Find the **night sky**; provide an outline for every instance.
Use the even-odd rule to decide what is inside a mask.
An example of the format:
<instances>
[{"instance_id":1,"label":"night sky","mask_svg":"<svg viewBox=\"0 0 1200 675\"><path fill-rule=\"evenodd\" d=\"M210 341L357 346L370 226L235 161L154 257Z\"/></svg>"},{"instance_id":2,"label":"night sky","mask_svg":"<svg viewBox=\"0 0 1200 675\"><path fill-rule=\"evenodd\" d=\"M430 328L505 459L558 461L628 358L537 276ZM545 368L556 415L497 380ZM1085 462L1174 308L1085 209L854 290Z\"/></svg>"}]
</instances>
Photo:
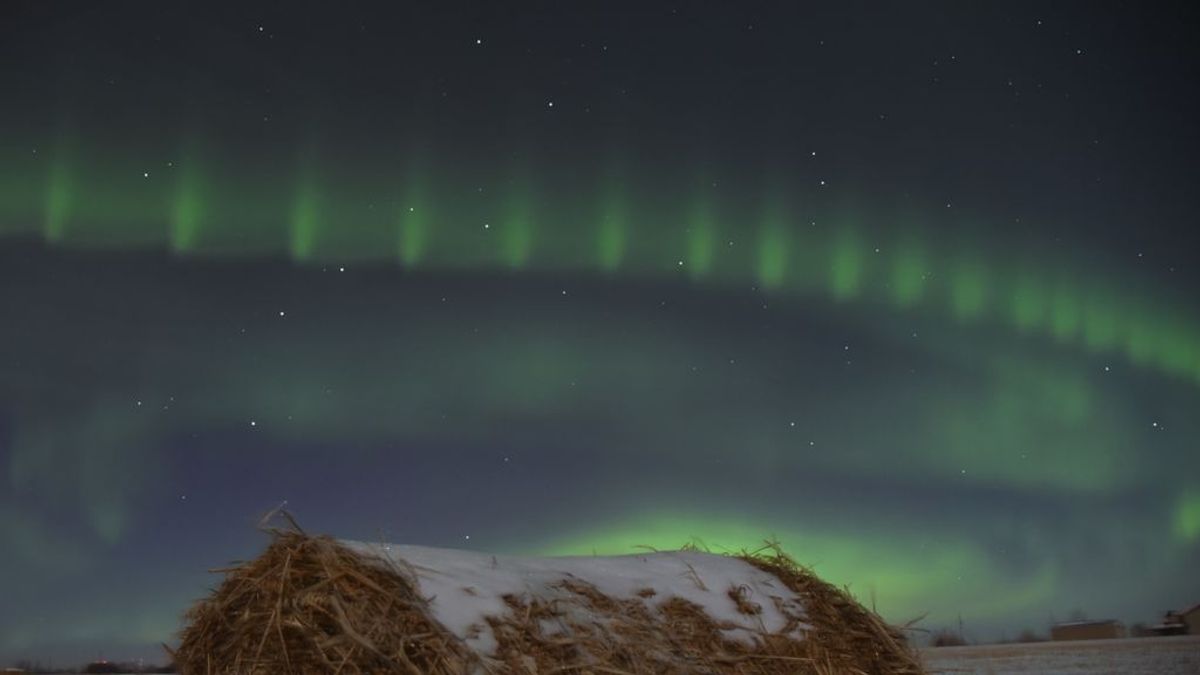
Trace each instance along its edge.
<instances>
[{"instance_id":1,"label":"night sky","mask_svg":"<svg viewBox=\"0 0 1200 675\"><path fill-rule=\"evenodd\" d=\"M0 660L161 657L184 609L218 580L206 570L255 555L267 541L254 527L260 514L284 502L308 530L337 536L523 554L612 553L693 543L734 551L775 536L795 557L899 623L927 613L924 628L964 624L970 639L993 639L1073 614L1144 622L1200 600L1200 233L1197 10L1188 3L714 3L386 3L7 3L0 10Z\"/></svg>"}]
</instances>

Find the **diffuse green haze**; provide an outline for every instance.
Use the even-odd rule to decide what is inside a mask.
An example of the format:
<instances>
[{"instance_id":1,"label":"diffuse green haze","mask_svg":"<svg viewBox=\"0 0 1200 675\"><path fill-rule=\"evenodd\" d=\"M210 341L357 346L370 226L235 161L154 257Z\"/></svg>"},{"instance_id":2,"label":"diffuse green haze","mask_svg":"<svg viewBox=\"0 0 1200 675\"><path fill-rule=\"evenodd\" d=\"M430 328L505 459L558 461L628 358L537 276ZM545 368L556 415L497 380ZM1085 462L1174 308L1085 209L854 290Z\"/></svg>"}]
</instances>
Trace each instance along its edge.
<instances>
[{"instance_id":1,"label":"diffuse green haze","mask_svg":"<svg viewBox=\"0 0 1200 675\"><path fill-rule=\"evenodd\" d=\"M315 153L305 153L290 173L275 166L239 172L202 158L196 142L186 143L176 160L146 166L82 160L89 155L77 144L62 139L50 153L7 173L4 181L15 185L20 175L41 173L45 180L40 190L0 190L0 232L40 226L40 236L49 244L82 247L160 246L181 255L204 256L282 254L303 265L353 259L432 269L488 268L514 270L563 269L611 275L654 276L823 296L837 302L937 314L958 322L991 322L1093 353L1121 353L1134 364L1200 382L1200 331L1188 308L1156 298L1154 292L1109 292L1085 266L1067 266L969 239L950 246L904 226L897 237L890 223L798 201L803 210L781 207L782 189L746 209L722 193L706 191L674 200L668 195L654 195L656 207L628 190L626 181L610 175L593 190L567 194L543 189L527 166L474 201L462 198L470 189L447 190L456 180L416 163L400 181L323 171Z\"/></svg>"}]
</instances>

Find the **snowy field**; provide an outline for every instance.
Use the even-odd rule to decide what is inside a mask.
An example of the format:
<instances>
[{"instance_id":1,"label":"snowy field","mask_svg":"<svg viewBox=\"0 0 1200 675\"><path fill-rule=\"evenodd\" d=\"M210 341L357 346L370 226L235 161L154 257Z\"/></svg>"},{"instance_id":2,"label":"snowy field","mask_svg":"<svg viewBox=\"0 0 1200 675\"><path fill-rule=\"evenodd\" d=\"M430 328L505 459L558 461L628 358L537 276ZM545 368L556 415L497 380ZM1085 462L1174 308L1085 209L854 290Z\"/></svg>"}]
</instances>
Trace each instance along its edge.
<instances>
[{"instance_id":1,"label":"snowy field","mask_svg":"<svg viewBox=\"0 0 1200 675\"><path fill-rule=\"evenodd\" d=\"M929 673L966 673L978 675L1011 675L1041 673L1060 675L1200 675L1200 636L1181 636L1177 637L1143 638L950 647L921 650Z\"/></svg>"}]
</instances>

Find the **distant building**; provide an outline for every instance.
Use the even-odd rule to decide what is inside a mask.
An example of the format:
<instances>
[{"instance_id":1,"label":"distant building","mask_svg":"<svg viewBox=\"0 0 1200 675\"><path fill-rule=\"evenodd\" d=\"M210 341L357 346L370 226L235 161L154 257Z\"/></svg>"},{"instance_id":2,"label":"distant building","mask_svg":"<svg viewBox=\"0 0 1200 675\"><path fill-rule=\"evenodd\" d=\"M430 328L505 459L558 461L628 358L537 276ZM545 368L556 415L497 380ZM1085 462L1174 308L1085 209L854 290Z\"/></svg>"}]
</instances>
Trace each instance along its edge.
<instances>
[{"instance_id":1,"label":"distant building","mask_svg":"<svg viewBox=\"0 0 1200 675\"><path fill-rule=\"evenodd\" d=\"M1187 626L1187 633L1193 635L1200 635L1200 603L1198 603L1182 611L1178 614L1182 621Z\"/></svg>"},{"instance_id":2,"label":"distant building","mask_svg":"<svg viewBox=\"0 0 1200 675\"><path fill-rule=\"evenodd\" d=\"M1100 639L1113 639L1126 637L1126 628L1121 622L1114 620L1100 620L1098 621L1077 621L1056 624L1051 627L1051 639L1057 641Z\"/></svg>"},{"instance_id":3,"label":"distant building","mask_svg":"<svg viewBox=\"0 0 1200 675\"><path fill-rule=\"evenodd\" d=\"M1200 602L1182 611L1167 611L1164 616L1163 622L1151 628L1156 635L1200 635Z\"/></svg>"}]
</instances>

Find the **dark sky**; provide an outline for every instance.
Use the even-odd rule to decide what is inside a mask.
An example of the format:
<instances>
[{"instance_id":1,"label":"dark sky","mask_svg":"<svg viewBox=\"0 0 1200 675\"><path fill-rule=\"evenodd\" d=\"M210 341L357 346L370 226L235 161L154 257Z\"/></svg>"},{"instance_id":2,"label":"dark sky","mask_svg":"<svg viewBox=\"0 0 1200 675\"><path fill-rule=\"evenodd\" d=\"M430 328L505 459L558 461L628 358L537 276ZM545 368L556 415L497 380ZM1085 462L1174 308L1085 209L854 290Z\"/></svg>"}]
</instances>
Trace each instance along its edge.
<instances>
[{"instance_id":1,"label":"dark sky","mask_svg":"<svg viewBox=\"0 0 1200 675\"><path fill-rule=\"evenodd\" d=\"M126 3L5 2L0 9L0 589L0 659L159 658L184 609L216 580L205 571L261 550L257 515L285 501L307 529L347 537L517 553L607 553L701 541L715 549L739 549L776 536L795 557L902 622L927 612L926 628L965 622L969 637L987 640L1075 612L1139 622L1200 600L1200 351L1197 94L1199 13L1188 3L629 3Z\"/></svg>"}]
</instances>

